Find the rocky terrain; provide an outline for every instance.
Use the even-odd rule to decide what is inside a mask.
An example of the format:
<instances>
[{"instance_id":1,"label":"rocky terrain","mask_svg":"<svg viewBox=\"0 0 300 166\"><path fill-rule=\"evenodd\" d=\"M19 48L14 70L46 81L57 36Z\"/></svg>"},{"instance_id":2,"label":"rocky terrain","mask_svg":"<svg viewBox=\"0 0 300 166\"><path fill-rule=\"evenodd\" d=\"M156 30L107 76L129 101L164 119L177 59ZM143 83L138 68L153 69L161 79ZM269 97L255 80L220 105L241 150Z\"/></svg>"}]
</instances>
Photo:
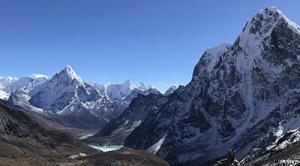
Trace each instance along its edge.
<instances>
[{"instance_id":1,"label":"rocky terrain","mask_svg":"<svg viewBox=\"0 0 300 166\"><path fill-rule=\"evenodd\" d=\"M124 144L124 141L130 133L142 123L147 116L149 112L155 110L167 101L167 98L165 97L173 93L179 86L172 86L167 90L164 95L155 89L150 89L143 91L137 90L133 91L130 95L125 98L126 102L132 100L129 106L124 111L121 115L116 118L112 120L102 129L97 133L91 136L87 139L84 140L87 142L102 144L115 144L120 145Z\"/></svg>"},{"instance_id":2,"label":"rocky terrain","mask_svg":"<svg viewBox=\"0 0 300 166\"><path fill-rule=\"evenodd\" d=\"M79 166L86 165L110 165L114 164L125 165L147 165L151 166L158 165L168 165L168 163L156 157L145 151L137 151L132 149L124 148L118 151L108 153L104 153L91 148L72 136L62 131L49 127L40 116L38 116L19 107L13 106L6 101L0 100L0 107L0 165L7 166L17 166L21 165L26 166L26 165L35 166L47 165L51 166L62 165L62 166L73 165Z\"/></svg>"},{"instance_id":3,"label":"rocky terrain","mask_svg":"<svg viewBox=\"0 0 300 166\"><path fill-rule=\"evenodd\" d=\"M21 108L13 106L8 103L4 101L0 101L0 145L1 149L0 154L0 165L55 165L55 163L63 161L72 155L87 154L92 154L98 152L81 143L80 141L65 133L48 127L40 121L36 121L34 117L22 111Z\"/></svg>"},{"instance_id":4,"label":"rocky terrain","mask_svg":"<svg viewBox=\"0 0 300 166\"><path fill-rule=\"evenodd\" d=\"M113 144L122 145L129 134L137 127L142 123L147 116L149 112L154 111L160 106L166 102L167 101L165 97L163 95L159 94L152 94L146 95L140 94L134 99L133 99L128 108L126 108L122 114L118 117L110 121L104 128L94 135L85 140L85 141L90 142L101 144Z\"/></svg>"},{"instance_id":5,"label":"rocky terrain","mask_svg":"<svg viewBox=\"0 0 300 166\"><path fill-rule=\"evenodd\" d=\"M299 165L300 155L300 130L298 127L298 129L287 132L285 135L276 141L269 147L264 152L264 153L259 156L253 157L250 155L245 157L241 162L242 165L248 165L246 166L255 165Z\"/></svg>"},{"instance_id":6,"label":"rocky terrain","mask_svg":"<svg viewBox=\"0 0 300 166\"><path fill-rule=\"evenodd\" d=\"M230 149L235 150L238 161L244 158L257 158L266 153L273 144L287 135L291 131L299 128L300 124L299 117L299 96L300 74L298 70L300 63L300 28L286 17L283 13L274 7L269 7L259 12L248 21L242 32L232 45L224 43L205 52L194 69L193 76L191 82L185 86L179 87L175 92L168 96L165 103L148 112L146 118L131 133L125 141L125 145L132 148L147 150L167 160L173 165L198 165L212 163L225 156Z\"/></svg>"}]
</instances>

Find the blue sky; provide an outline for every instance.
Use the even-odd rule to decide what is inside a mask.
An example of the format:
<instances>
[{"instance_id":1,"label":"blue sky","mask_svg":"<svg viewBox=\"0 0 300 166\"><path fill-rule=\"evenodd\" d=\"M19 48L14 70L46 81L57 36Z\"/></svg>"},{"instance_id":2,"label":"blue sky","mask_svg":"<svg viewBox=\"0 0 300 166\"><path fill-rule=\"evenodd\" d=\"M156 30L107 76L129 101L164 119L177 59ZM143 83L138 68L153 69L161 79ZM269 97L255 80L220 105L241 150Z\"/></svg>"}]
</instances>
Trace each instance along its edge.
<instances>
[{"instance_id":1,"label":"blue sky","mask_svg":"<svg viewBox=\"0 0 300 166\"><path fill-rule=\"evenodd\" d=\"M185 84L190 81L193 69L203 52L207 49L225 41L232 43L241 31L246 22L260 9L270 6L276 6L295 22L300 24L300 15L299 11L300 1L296 0L275 1L267 0L230 0L224 1L218 0L98 0L15 0L0 0L0 56L1 60L0 71L0 76L19 76L30 75L34 73L41 73L51 76L69 64L73 67L82 78L88 82L106 83L110 82L121 83L128 79L137 83L141 81L154 85L163 91L169 86L176 84Z\"/></svg>"}]
</instances>

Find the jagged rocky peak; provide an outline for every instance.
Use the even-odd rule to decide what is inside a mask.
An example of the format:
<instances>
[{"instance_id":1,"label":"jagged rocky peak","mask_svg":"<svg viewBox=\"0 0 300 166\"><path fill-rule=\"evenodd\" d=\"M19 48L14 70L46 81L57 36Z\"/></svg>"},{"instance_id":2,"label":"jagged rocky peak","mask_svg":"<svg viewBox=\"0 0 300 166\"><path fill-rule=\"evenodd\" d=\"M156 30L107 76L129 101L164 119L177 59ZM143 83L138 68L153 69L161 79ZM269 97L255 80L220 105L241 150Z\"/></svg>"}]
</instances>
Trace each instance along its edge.
<instances>
[{"instance_id":1,"label":"jagged rocky peak","mask_svg":"<svg viewBox=\"0 0 300 166\"><path fill-rule=\"evenodd\" d=\"M135 86L130 80L126 80L122 85L121 83L122 87L127 88L131 90L135 88Z\"/></svg>"},{"instance_id":2,"label":"jagged rocky peak","mask_svg":"<svg viewBox=\"0 0 300 166\"><path fill-rule=\"evenodd\" d=\"M68 64L65 68L54 76L53 77L52 79L61 79L70 81L75 80L80 83L83 83L82 79L77 75L73 68L69 65Z\"/></svg>"},{"instance_id":3,"label":"jagged rocky peak","mask_svg":"<svg viewBox=\"0 0 300 166\"><path fill-rule=\"evenodd\" d=\"M270 7L258 12L246 25L243 31L232 46L228 44L222 44L206 51L195 66L192 80L187 86L179 87L173 94L167 97L168 101L161 106L157 106L157 110L150 111L144 121L125 139L125 145L133 148L150 149L158 147L157 155L167 159L173 164L182 163L195 162L199 165L204 165L203 163L226 154L227 150L232 148L236 150L238 159L242 159L246 155L253 153L262 154L268 146L281 136L285 135L287 131L299 128L299 98L300 38L299 27L287 18L276 8Z\"/></svg>"},{"instance_id":4,"label":"jagged rocky peak","mask_svg":"<svg viewBox=\"0 0 300 166\"><path fill-rule=\"evenodd\" d=\"M262 10L260 11L249 21L247 23L238 39L238 44L239 42L240 47L247 47L255 49L260 42L265 38L271 35L274 30L278 27L284 27L289 29L296 33L300 33L300 29L299 26L292 21L287 18L280 10L275 7L269 7Z\"/></svg>"},{"instance_id":5,"label":"jagged rocky peak","mask_svg":"<svg viewBox=\"0 0 300 166\"><path fill-rule=\"evenodd\" d=\"M259 65L264 63L263 61L268 63L260 67L268 70L275 65L284 65L291 64L297 61L297 57L300 53L300 29L298 25L292 21L287 18L282 12L275 7L269 7L259 12L248 22L240 35L236 41L232 49L237 52L242 51L244 55L237 58L238 64L239 69L252 68ZM282 70L273 71L277 74ZM248 61L246 65L246 61Z\"/></svg>"},{"instance_id":6,"label":"jagged rocky peak","mask_svg":"<svg viewBox=\"0 0 300 166\"><path fill-rule=\"evenodd\" d=\"M61 109L68 105L71 101L76 99L81 100L91 97L93 98L97 98L96 90L87 87L87 84L81 80L82 79L78 76L70 65L67 65L63 70L56 74L49 80L37 87L33 89L30 93L31 95L30 104L36 107L44 109Z\"/></svg>"},{"instance_id":7,"label":"jagged rocky peak","mask_svg":"<svg viewBox=\"0 0 300 166\"><path fill-rule=\"evenodd\" d=\"M137 86L137 88L143 91L150 89L154 89L155 87L151 85L148 85L143 82L140 82Z\"/></svg>"},{"instance_id":8,"label":"jagged rocky peak","mask_svg":"<svg viewBox=\"0 0 300 166\"><path fill-rule=\"evenodd\" d=\"M230 74L229 70L234 69L231 73L235 73L235 77L240 77L248 73L249 74L255 68L266 70L273 69L272 74L277 74L281 72L281 69L274 70L274 65L284 65L297 60L297 55L300 55L300 37L300 30L299 26L289 19L279 10L275 7L268 7L260 11L250 19L237 39L232 46L227 43L223 43L206 51L201 58L194 70L193 79L198 79L204 75L211 75L214 68L226 67L226 68Z\"/></svg>"},{"instance_id":9,"label":"jagged rocky peak","mask_svg":"<svg viewBox=\"0 0 300 166\"><path fill-rule=\"evenodd\" d=\"M195 67L193 73L193 77L197 79L197 78L201 77L201 75L209 73L213 70L214 66L218 63L220 56L224 54L226 52L231 48L231 45L228 43L224 42L212 48L206 50ZM202 71L200 70L206 70L204 71L200 72Z\"/></svg>"}]
</instances>

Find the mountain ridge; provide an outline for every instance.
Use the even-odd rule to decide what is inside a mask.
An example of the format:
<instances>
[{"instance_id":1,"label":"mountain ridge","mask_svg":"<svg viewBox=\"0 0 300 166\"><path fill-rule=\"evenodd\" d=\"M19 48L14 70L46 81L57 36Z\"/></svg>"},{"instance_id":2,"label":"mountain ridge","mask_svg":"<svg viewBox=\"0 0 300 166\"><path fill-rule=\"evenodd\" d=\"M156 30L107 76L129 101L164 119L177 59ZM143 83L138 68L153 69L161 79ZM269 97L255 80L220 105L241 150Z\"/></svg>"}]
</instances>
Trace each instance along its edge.
<instances>
[{"instance_id":1,"label":"mountain ridge","mask_svg":"<svg viewBox=\"0 0 300 166\"><path fill-rule=\"evenodd\" d=\"M184 87L180 87L168 97L168 101L154 111L150 111L145 119L125 140L125 145L136 149L157 149L155 154L167 160L173 165L178 165L186 163L197 165L211 161L226 154L230 148L236 149L238 160L247 155L256 156L262 154L269 145L288 131L299 127L297 117L297 110L294 106L298 105L297 99L298 95L297 86L299 75L297 71L300 55L300 35L298 27L289 20L277 8L269 7L259 12L248 22L240 35L232 45L225 44L206 50L194 69L192 80ZM287 115L284 110L290 110Z\"/></svg>"},{"instance_id":2,"label":"mountain ridge","mask_svg":"<svg viewBox=\"0 0 300 166\"><path fill-rule=\"evenodd\" d=\"M137 86L128 81L123 84L111 84L112 87L124 87L122 88L113 88L110 92L124 95L120 98L111 96L108 92L109 88L103 86L98 84L89 84L85 82L79 77L71 66L68 65L63 69L50 78L45 78L44 76L40 75L34 78L24 77L25 78L31 80L23 86L18 86L10 95L8 101L14 104L42 114L45 116L51 117L56 122L60 123L65 126L68 127L80 128L89 130L100 129L107 123L121 114L131 101L134 98L140 93L147 95L151 93L161 93L155 89L146 89L148 88L152 88L152 86L147 86L142 83ZM12 83L8 83L7 87L24 78L19 78ZM3 93L2 97L5 97L5 93ZM38 81L38 83L33 84L33 83ZM4 80L3 86L4 84L6 80Z\"/></svg>"}]
</instances>

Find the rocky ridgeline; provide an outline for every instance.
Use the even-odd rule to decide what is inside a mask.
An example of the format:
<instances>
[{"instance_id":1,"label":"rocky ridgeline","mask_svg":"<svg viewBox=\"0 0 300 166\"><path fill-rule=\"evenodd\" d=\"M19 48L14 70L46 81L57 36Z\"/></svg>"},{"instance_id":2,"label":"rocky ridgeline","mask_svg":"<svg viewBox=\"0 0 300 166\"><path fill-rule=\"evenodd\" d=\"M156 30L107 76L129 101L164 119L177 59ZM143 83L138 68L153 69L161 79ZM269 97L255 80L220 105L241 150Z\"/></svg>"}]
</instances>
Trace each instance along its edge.
<instances>
[{"instance_id":1,"label":"rocky ridgeline","mask_svg":"<svg viewBox=\"0 0 300 166\"><path fill-rule=\"evenodd\" d=\"M224 43L205 52L195 67L191 82L184 87L180 87L173 93L167 97L167 101L149 112L144 120L132 132L125 141L126 146L139 149L146 149L167 160L172 164L176 165L184 164L195 165L213 163L218 159L225 156L229 149L235 150L238 161L246 157L254 158L264 154L272 144L285 136L289 131L299 128L300 124L299 112L300 98L299 88L300 84L300 28L274 7L270 7L258 12L252 19L248 21L242 32L232 45ZM130 106L127 110L135 110Z\"/></svg>"}]
</instances>

